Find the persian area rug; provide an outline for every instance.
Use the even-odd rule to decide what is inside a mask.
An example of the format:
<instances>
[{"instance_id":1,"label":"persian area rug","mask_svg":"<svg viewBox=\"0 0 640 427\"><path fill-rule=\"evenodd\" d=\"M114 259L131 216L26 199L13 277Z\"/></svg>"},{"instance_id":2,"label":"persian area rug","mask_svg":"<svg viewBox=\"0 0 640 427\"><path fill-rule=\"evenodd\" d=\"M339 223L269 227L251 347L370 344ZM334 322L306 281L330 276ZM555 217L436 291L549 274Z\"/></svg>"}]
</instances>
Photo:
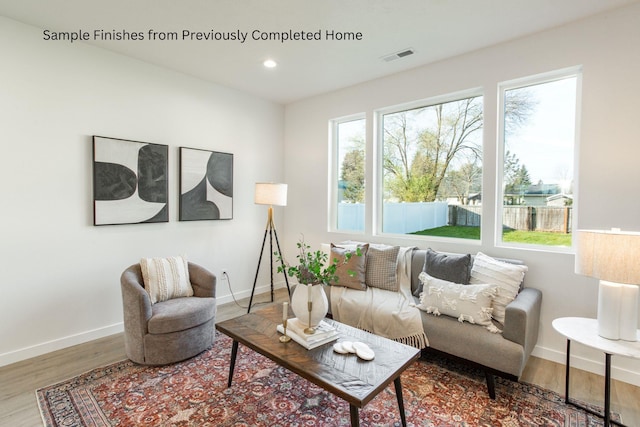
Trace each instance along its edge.
<instances>
[{"instance_id":1,"label":"persian area rug","mask_svg":"<svg viewBox=\"0 0 640 427\"><path fill-rule=\"evenodd\" d=\"M232 388L227 388L232 339L218 333L214 347L191 359L165 367L147 367L124 361L91 371L66 381L37 390L37 399L45 426L265 426L274 427L297 426L350 426L349 404L281 367L264 357L241 345L238 354ZM406 370L401 377L408 426L556 426L587 427L604 425L602 420L564 403L562 395L531 385L496 378L497 400L493 401L487 396L484 373L444 359L421 359ZM360 411L361 426L401 426L394 386L393 383Z\"/></svg>"}]
</instances>

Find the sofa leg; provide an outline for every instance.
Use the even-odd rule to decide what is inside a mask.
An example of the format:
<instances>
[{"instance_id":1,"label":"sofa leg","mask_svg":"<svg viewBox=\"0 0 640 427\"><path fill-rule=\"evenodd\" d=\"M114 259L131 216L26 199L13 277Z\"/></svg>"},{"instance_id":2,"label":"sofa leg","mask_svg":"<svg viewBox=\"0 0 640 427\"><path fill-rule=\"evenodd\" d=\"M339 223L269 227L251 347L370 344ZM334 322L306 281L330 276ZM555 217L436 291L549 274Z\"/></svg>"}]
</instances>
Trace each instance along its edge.
<instances>
[{"instance_id":1,"label":"sofa leg","mask_svg":"<svg viewBox=\"0 0 640 427\"><path fill-rule=\"evenodd\" d=\"M488 371L485 371L485 374L488 392L489 395L492 400L495 400L496 396L495 389L495 378L493 374Z\"/></svg>"}]
</instances>

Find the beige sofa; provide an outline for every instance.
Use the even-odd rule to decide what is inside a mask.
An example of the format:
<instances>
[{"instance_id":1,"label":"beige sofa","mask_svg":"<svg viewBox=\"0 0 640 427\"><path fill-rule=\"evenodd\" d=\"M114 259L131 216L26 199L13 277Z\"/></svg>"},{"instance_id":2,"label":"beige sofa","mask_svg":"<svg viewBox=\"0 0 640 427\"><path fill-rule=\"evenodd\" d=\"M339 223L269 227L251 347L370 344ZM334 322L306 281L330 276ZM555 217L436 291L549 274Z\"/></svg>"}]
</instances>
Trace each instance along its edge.
<instances>
[{"instance_id":1,"label":"beige sofa","mask_svg":"<svg viewBox=\"0 0 640 427\"><path fill-rule=\"evenodd\" d=\"M538 334L542 293L535 288L525 287L523 282L521 288L515 299L506 306L504 324L494 323L503 333L492 332L486 327L466 322L460 322L457 318L444 315L436 316L421 310L422 324L429 342L429 347L425 349L425 353L432 351L440 352L479 367L485 371L489 395L495 399L495 375L515 380L519 379L537 340ZM411 286L415 303L419 305L418 288L422 285L418 277L424 268L427 250L414 250L411 263ZM523 264L519 260L499 259L505 262L515 264ZM327 295L331 299L331 289L327 289ZM473 256L469 267L473 266Z\"/></svg>"}]
</instances>

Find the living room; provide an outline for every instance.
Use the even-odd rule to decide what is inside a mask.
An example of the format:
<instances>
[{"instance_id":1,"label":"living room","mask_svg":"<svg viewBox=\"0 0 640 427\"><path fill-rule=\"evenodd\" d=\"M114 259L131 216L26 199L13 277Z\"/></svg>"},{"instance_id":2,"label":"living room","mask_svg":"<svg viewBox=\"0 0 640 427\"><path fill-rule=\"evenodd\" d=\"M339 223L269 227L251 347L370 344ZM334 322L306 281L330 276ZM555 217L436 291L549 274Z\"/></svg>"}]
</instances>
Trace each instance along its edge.
<instances>
[{"instance_id":1,"label":"living room","mask_svg":"<svg viewBox=\"0 0 640 427\"><path fill-rule=\"evenodd\" d=\"M28 10L0 2L0 49L3 53L0 107L5 161L0 173L3 181L2 270L5 274L4 295L0 303L0 367L123 331L119 277L123 270L143 257L183 254L218 275L218 304L227 303L250 294L266 218L266 207L254 204L254 183L264 181L288 183L288 206L274 208L282 250L292 258L301 232L311 246L353 239L471 254L481 251L492 256L522 259L529 268L525 283L543 291L540 331L533 356L564 364L565 339L552 328L552 321L562 316L595 317L598 303L598 280L575 274L574 251L559 252L507 247L495 243L497 152L497 108L484 110L483 211L482 235L479 241L378 234L372 212L364 233L328 232L328 122L337 118L363 113L368 123L368 182L374 182L373 129L376 111L382 108L481 87L487 105L496 105L499 82L580 66L582 74L575 183L575 229L618 229L640 231L637 191L640 124L635 95L640 94L640 3L622 0L611 8L490 45L460 52L361 81L354 74L343 80L351 83L299 97L275 100L262 92L251 93L152 63L153 59L136 59L89 43L43 40L44 24L31 23ZM103 226L93 226L92 135L163 144L169 146L169 221L164 223ZM234 154L233 219L218 221L178 221L178 147L191 147ZM600 374L603 370L603 354L590 348L575 346L573 366ZM613 377L640 387L640 365L636 359L613 358ZM286 63L266 72L266 86L287 88L276 73L286 72ZM217 57L206 61L207 66L223 67L234 59ZM257 290L267 292L269 274L263 267ZM145 9L127 14L125 28L142 32L131 20ZM78 2L58 6L68 16L81 9ZM150 44L149 52L162 62L162 44ZM325 64L322 73L349 73L338 66ZM356 49L372 35L363 32L363 40L342 41ZM278 42L266 41L257 46L277 51ZM76 26L101 27L95 22L78 21ZM356 24L345 24L344 31L359 31ZM261 56L247 66L261 66ZM221 270L229 271L229 280L222 279ZM281 276L276 286L284 286Z\"/></svg>"}]
</instances>

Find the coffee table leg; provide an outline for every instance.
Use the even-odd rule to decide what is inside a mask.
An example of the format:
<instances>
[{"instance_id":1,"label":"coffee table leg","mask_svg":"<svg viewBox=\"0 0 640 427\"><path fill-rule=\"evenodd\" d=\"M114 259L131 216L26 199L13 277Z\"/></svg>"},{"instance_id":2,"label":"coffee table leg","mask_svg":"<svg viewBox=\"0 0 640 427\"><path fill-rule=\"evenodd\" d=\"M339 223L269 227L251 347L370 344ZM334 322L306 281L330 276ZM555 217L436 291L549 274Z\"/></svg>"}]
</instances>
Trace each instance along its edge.
<instances>
[{"instance_id":1,"label":"coffee table leg","mask_svg":"<svg viewBox=\"0 0 640 427\"><path fill-rule=\"evenodd\" d=\"M228 387L231 387L233 374L234 370L238 347L239 342L234 340L232 344L232 351L231 356L229 373L228 382Z\"/></svg>"},{"instance_id":2,"label":"coffee table leg","mask_svg":"<svg viewBox=\"0 0 640 427\"><path fill-rule=\"evenodd\" d=\"M400 380L400 376L398 376L394 381L395 389L397 397L401 421L403 427L406 427L406 419L403 401L401 381Z\"/></svg>"},{"instance_id":3,"label":"coffee table leg","mask_svg":"<svg viewBox=\"0 0 640 427\"><path fill-rule=\"evenodd\" d=\"M353 405L350 405L351 427L359 427L359 412L357 407Z\"/></svg>"}]
</instances>

